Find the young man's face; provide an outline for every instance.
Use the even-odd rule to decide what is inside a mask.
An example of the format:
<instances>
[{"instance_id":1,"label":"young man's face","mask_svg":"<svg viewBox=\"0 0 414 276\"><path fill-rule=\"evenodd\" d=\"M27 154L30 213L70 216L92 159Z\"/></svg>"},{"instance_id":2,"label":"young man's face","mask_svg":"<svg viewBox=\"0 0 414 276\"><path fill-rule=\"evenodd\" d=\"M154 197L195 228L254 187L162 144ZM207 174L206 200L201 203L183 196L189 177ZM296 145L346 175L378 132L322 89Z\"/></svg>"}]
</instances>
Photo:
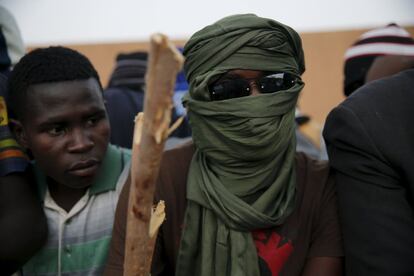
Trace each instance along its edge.
<instances>
[{"instance_id":1,"label":"young man's face","mask_svg":"<svg viewBox=\"0 0 414 276\"><path fill-rule=\"evenodd\" d=\"M108 145L110 129L101 91L96 80L91 78L87 80L69 81L33 85L29 87L25 114L21 123L21 133L17 135L21 144L30 149L36 162L46 175L55 180L58 184L77 189L81 189L89 186L97 174L104 157Z\"/></svg>"}]
</instances>

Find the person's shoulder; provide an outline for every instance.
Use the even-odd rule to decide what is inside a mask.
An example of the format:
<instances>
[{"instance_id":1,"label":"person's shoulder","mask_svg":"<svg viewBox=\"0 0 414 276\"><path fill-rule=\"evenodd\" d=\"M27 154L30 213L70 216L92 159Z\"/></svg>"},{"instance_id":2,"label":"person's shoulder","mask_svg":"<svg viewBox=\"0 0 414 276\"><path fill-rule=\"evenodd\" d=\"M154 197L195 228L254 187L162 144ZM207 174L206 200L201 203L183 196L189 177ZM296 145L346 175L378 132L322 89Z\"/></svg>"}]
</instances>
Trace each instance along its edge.
<instances>
[{"instance_id":1,"label":"person's shoulder","mask_svg":"<svg viewBox=\"0 0 414 276\"><path fill-rule=\"evenodd\" d=\"M114 109L117 111L122 110L122 111L129 110L132 108L135 109L137 104L143 104L144 98L144 93L141 91L136 91L128 88L112 87L105 90L104 89L103 96L106 102L105 101L105 106L111 110Z\"/></svg>"},{"instance_id":2,"label":"person's shoulder","mask_svg":"<svg viewBox=\"0 0 414 276\"><path fill-rule=\"evenodd\" d=\"M411 92L414 85L414 69L409 69L389 77L373 81L365 85L356 91L338 106L329 113L326 120L324 132L325 139L329 141L335 138L341 143L343 139L350 140L355 144L361 144L362 140L367 140L366 143L381 140L381 144L386 144L391 140L395 138L395 132L402 136L407 136L407 130L411 125L411 119L414 115L414 110L411 103L414 102L414 93Z\"/></svg>"},{"instance_id":3,"label":"person's shoulder","mask_svg":"<svg viewBox=\"0 0 414 276\"><path fill-rule=\"evenodd\" d=\"M311 202L315 199L322 197L324 192L327 188L329 186L333 184L333 177L332 179L329 163L327 160L318 160L311 157L304 153L296 153L297 182L297 189L301 198L303 198L304 201Z\"/></svg>"},{"instance_id":4,"label":"person's shoulder","mask_svg":"<svg viewBox=\"0 0 414 276\"><path fill-rule=\"evenodd\" d=\"M192 143L188 143L184 145L173 149L168 150L163 153L162 159L157 181L155 199L158 200L163 199L166 203L166 205L174 206L181 210L185 209L186 200L185 198L188 172L195 149ZM176 207L180 205L180 208Z\"/></svg>"},{"instance_id":5,"label":"person's shoulder","mask_svg":"<svg viewBox=\"0 0 414 276\"><path fill-rule=\"evenodd\" d=\"M186 179L187 175L195 149L192 142L189 142L175 148L164 151L160 167L159 178L162 182L166 182L177 183L176 185L181 185L182 181L186 183Z\"/></svg>"},{"instance_id":6,"label":"person's shoulder","mask_svg":"<svg viewBox=\"0 0 414 276\"><path fill-rule=\"evenodd\" d=\"M397 104L411 103L410 100L414 100L414 93L412 93L412 88L414 84L414 69L409 69L393 75L373 81L363 86L357 90L338 106L353 110L355 112L368 112L377 109L389 108L391 106Z\"/></svg>"},{"instance_id":7,"label":"person's shoulder","mask_svg":"<svg viewBox=\"0 0 414 276\"><path fill-rule=\"evenodd\" d=\"M104 90L103 92L104 98L118 99L121 98L127 98L128 94L130 94L132 95L136 93L136 94L140 94L133 90L125 87L109 87L105 89Z\"/></svg>"},{"instance_id":8,"label":"person's shoulder","mask_svg":"<svg viewBox=\"0 0 414 276\"><path fill-rule=\"evenodd\" d=\"M316 159L303 152L297 152L296 155L296 164L299 174L308 175L308 176L313 175L325 175L329 174L329 162L326 160L322 160Z\"/></svg>"},{"instance_id":9,"label":"person's shoulder","mask_svg":"<svg viewBox=\"0 0 414 276\"><path fill-rule=\"evenodd\" d=\"M165 164L180 162L188 163L190 162L195 151L195 149L194 145L192 141L187 142L171 149L166 150L163 155L163 158L162 163Z\"/></svg>"},{"instance_id":10,"label":"person's shoulder","mask_svg":"<svg viewBox=\"0 0 414 276\"><path fill-rule=\"evenodd\" d=\"M119 147L119 149L123 155L126 160L130 160L132 156L132 150L124 147Z\"/></svg>"},{"instance_id":11,"label":"person's shoulder","mask_svg":"<svg viewBox=\"0 0 414 276\"><path fill-rule=\"evenodd\" d=\"M108 149L109 149L112 151L116 152L116 154L122 158L124 162L128 162L131 158L132 154L132 150L127 148L123 147L113 144L109 143L108 145Z\"/></svg>"},{"instance_id":12,"label":"person's shoulder","mask_svg":"<svg viewBox=\"0 0 414 276\"><path fill-rule=\"evenodd\" d=\"M186 179L187 175L195 149L193 143L189 142L181 146L171 149L164 151L161 162L158 180L162 182L162 186L169 185L168 183L178 183L175 185L182 185L179 183L183 182L186 183Z\"/></svg>"}]
</instances>

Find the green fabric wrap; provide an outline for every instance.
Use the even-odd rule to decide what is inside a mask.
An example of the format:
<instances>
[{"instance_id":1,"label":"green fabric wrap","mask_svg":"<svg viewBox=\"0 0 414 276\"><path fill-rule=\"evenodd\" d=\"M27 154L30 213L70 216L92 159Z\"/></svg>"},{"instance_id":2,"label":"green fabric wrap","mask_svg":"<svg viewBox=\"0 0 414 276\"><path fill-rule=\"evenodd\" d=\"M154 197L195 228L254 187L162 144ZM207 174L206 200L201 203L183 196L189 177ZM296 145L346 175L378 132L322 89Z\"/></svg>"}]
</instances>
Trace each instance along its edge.
<instances>
[{"instance_id":1,"label":"green fabric wrap","mask_svg":"<svg viewBox=\"0 0 414 276\"><path fill-rule=\"evenodd\" d=\"M300 79L291 89L274 93L232 99L221 101L209 101L208 86L215 76L232 69L242 69L283 72L289 72L299 77L304 70L303 52L298 34L290 28L275 21L248 14L227 17L193 35L185 47L184 52L186 59L185 69L190 85L190 93L186 95L183 101L187 109L196 148L189 171L187 186L187 206L176 270L176 275L259 275L258 259L254 243L250 232L255 229L274 227L281 224L292 211L295 197L296 175L294 158L296 142L295 137L294 111L299 93L304 85Z\"/></svg>"},{"instance_id":2,"label":"green fabric wrap","mask_svg":"<svg viewBox=\"0 0 414 276\"><path fill-rule=\"evenodd\" d=\"M304 56L300 35L290 27L273 20L258 17L253 14L245 14L226 17L212 25L210 25L195 33L186 44L183 52L186 58L184 68L190 87L190 94L194 99L205 100L210 100L207 84L211 82L211 78L231 69L243 69L286 72L291 73L299 77L305 71Z\"/></svg>"}]
</instances>

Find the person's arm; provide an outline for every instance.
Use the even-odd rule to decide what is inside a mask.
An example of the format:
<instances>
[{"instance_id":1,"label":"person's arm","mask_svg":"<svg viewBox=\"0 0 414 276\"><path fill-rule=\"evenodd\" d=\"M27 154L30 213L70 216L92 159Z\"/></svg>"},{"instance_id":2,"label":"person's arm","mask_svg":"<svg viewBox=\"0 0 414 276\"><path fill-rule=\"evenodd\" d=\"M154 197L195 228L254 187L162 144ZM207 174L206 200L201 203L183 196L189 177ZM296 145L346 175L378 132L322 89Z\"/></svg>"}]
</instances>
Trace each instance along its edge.
<instances>
[{"instance_id":1,"label":"person's arm","mask_svg":"<svg viewBox=\"0 0 414 276\"><path fill-rule=\"evenodd\" d=\"M314 206L314 220L312 224L312 237L311 246L308 253L308 258L302 273L302 276L311 276L315 275L322 276L342 276L344 271L343 259L343 240L339 222L338 205L336 193L336 189L333 175L329 174L325 180L321 197L319 198L315 198L317 201ZM319 181L324 181L323 179L319 179Z\"/></svg>"},{"instance_id":2,"label":"person's arm","mask_svg":"<svg viewBox=\"0 0 414 276\"><path fill-rule=\"evenodd\" d=\"M374 142L376 138L367 131L367 127L354 113L351 109L345 106L340 106L331 113L327 120L324 133L328 148L329 157L332 167L335 169L341 219L344 234L346 271L347 275L357 276L362 275L414 275L414 265L413 261L414 251L414 219L413 208L408 189L409 185L405 181L403 175L399 175L397 166L393 165L378 149ZM370 125L371 129L381 127L381 121L376 122L372 121ZM388 135L392 138L392 133L380 133L376 135ZM399 143L390 138L390 143Z\"/></svg>"},{"instance_id":3,"label":"person's arm","mask_svg":"<svg viewBox=\"0 0 414 276\"><path fill-rule=\"evenodd\" d=\"M29 161L22 149L17 143L13 137L9 128L6 104L3 97L0 96L0 246L0 266L2 275L8 275L15 271L27 261L44 243L47 237L47 222L40 202L37 197L33 175L27 169Z\"/></svg>"},{"instance_id":4,"label":"person's arm","mask_svg":"<svg viewBox=\"0 0 414 276\"><path fill-rule=\"evenodd\" d=\"M0 178L0 259L1 275L7 275L13 273L27 261L45 242L47 235L47 223L40 203L36 196L34 185L30 180L28 173L11 173Z\"/></svg>"}]
</instances>

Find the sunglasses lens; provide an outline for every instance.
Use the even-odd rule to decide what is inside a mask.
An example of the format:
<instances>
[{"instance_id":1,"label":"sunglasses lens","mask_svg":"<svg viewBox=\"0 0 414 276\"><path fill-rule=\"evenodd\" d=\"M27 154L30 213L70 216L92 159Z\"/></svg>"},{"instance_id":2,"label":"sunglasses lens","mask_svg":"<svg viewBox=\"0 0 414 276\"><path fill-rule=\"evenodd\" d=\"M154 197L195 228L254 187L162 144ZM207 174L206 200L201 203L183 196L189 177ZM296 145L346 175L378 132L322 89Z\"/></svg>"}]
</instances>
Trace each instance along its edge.
<instances>
[{"instance_id":1,"label":"sunglasses lens","mask_svg":"<svg viewBox=\"0 0 414 276\"><path fill-rule=\"evenodd\" d=\"M212 101L217 101L247 96L251 95L250 84L252 80L244 79L233 79L227 80L219 81L209 86L210 97ZM292 75L287 73L274 73L264 77L256 81L257 87L261 93L272 93L291 88L296 82L296 78Z\"/></svg>"},{"instance_id":2,"label":"sunglasses lens","mask_svg":"<svg viewBox=\"0 0 414 276\"><path fill-rule=\"evenodd\" d=\"M215 84L212 85L209 90L210 90L210 96L212 101L224 100L234 98L242 97L250 95L250 88L249 84L245 80L239 79L237 80L231 80L225 81Z\"/></svg>"},{"instance_id":3,"label":"sunglasses lens","mask_svg":"<svg viewBox=\"0 0 414 276\"><path fill-rule=\"evenodd\" d=\"M258 82L261 94L262 93L272 93L277 92L282 90L286 90L290 88L294 85L295 81L294 77L286 73L277 73L265 77L259 80Z\"/></svg>"}]
</instances>

